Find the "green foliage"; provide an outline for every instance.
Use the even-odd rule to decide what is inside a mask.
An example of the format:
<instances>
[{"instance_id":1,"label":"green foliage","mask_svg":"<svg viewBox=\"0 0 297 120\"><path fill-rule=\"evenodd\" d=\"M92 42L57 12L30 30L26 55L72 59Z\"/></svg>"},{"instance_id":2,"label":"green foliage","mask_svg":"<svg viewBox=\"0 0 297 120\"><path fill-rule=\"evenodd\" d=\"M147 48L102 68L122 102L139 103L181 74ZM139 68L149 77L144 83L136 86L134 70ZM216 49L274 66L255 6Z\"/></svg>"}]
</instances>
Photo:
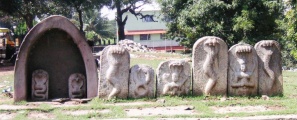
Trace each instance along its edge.
<instances>
[{"instance_id":1,"label":"green foliage","mask_svg":"<svg viewBox=\"0 0 297 120\"><path fill-rule=\"evenodd\" d=\"M168 33L174 37L179 37L183 40L180 42L190 48L191 48L197 39L206 36L216 36L220 37L225 40L229 47L242 41L252 44L264 39L272 39L279 40L281 32L277 23L277 20L281 19L283 15L283 9L282 2L274 0L275 1L267 0L225 0L184 0L162 1L160 0L162 11L165 15L165 17L169 17L170 21L168 24L169 29Z\"/></svg>"},{"instance_id":2,"label":"green foliage","mask_svg":"<svg viewBox=\"0 0 297 120\"><path fill-rule=\"evenodd\" d=\"M286 35L284 39L288 40L287 41L287 44L286 49L290 51L290 54L294 56L295 59L297 59L297 13L296 15L297 11L297 9L295 6L294 8L294 3L292 3L292 7L293 6L289 11L287 11L284 22L284 26L286 26Z\"/></svg>"},{"instance_id":3,"label":"green foliage","mask_svg":"<svg viewBox=\"0 0 297 120\"><path fill-rule=\"evenodd\" d=\"M83 15L83 18L85 26L84 32L85 30L87 39L92 40L95 38L93 37L97 37L97 39L101 39L114 38L115 36L115 27L107 18L103 17L101 17L101 13L97 10L91 9L90 10L86 10Z\"/></svg>"},{"instance_id":4,"label":"green foliage","mask_svg":"<svg viewBox=\"0 0 297 120\"><path fill-rule=\"evenodd\" d=\"M65 11L66 13L65 9L57 9L59 8L58 6L54 4L52 0L1 0L0 3L0 11L1 11L10 15L14 18L14 22L18 22L17 23L21 22L25 22L27 27L27 30L31 29L33 27L33 23L35 16L39 16L39 17L45 14L61 13L62 10L62 12Z\"/></svg>"}]
</instances>

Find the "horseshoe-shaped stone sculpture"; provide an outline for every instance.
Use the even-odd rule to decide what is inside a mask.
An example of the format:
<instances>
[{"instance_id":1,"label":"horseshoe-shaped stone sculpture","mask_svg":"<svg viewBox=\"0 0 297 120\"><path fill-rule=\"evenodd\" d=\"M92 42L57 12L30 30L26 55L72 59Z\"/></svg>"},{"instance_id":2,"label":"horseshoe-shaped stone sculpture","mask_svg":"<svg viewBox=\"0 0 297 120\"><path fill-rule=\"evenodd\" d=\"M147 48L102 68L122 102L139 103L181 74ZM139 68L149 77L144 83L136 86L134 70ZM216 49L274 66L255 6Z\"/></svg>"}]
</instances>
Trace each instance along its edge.
<instances>
[{"instance_id":1,"label":"horseshoe-shaped stone sculpture","mask_svg":"<svg viewBox=\"0 0 297 120\"><path fill-rule=\"evenodd\" d=\"M201 38L197 40L193 47L193 94L196 95L226 95L227 89L227 64L228 60L227 53L227 46L223 40L217 37L213 36L207 36ZM206 56L204 57L201 56Z\"/></svg>"},{"instance_id":2,"label":"horseshoe-shaped stone sculpture","mask_svg":"<svg viewBox=\"0 0 297 120\"><path fill-rule=\"evenodd\" d=\"M157 70L157 82L158 80L157 87L157 94L158 96L163 95L185 95L189 94L190 88L190 64L183 60L169 60L171 61L162 62L159 66Z\"/></svg>"},{"instance_id":3,"label":"horseshoe-shaped stone sculpture","mask_svg":"<svg viewBox=\"0 0 297 120\"><path fill-rule=\"evenodd\" d=\"M110 45L103 50L102 55L100 62L100 75L99 82L100 80L99 86L100 84L99 91L99 97L110 99L115 98L113 97L126 98L128 97L128 81L129 75L130 59L128 51L124 48L118 45Z\"/></svg>"},{"instance_id":4,"label":"horseshoe-shaped stone sculpture","mask_svg":"<svg viewBox=\"0 0 297 120\"><path fill-rule=\"evenodd\" d=\"M129 90L129 97L133 98L150 97L154 97L154 71L150 66L146 65L134 65L130 70Z\"/></svg>"},{"instance_id":5,"label":"horseshoe-shaped stone sculpture","mask_svg":"<svg viewBox=\"0 0 297 120\"><path fill-rule=\"evenodd\" d=\"M47 72L43 70L39 69L40 70L35 70L32 75L32 96L31 94L32 100L38 100L43 101L48 99L48 88L49 76Z\"/></svg>"},{"instance_id":6,"label":"horseshoe-shaped stone sculpture","mask_svg":"<svg viewBox=\"0 0 297 120\"><path fill-rule=\"evenodd\" d=\"M259 93L262 95L270 95L268 96L275 95L281 95L283 90L282 70L281 69L281 55L280 48L278 42L277 42L273 40L263 40L259 42L255 45L256 52L257 51L259 63Z\"/></svg>"}]
</instances>

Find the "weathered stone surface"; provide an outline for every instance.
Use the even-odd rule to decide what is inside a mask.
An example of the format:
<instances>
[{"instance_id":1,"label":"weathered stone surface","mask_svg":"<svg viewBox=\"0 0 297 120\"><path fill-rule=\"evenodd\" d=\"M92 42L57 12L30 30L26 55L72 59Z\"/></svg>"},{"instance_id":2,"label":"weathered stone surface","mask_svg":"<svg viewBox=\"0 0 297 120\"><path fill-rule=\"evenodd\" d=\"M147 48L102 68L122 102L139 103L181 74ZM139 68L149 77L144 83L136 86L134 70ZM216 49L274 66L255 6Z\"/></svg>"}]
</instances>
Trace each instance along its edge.
<instances>
[{"instance_id":1,"label":"weathered stone surface","mask_svg":"<svg viewBox=\"0 0 297 120\"><path fill-rule=\"evenodd\" d=\"M157 96L164 95L185 95L189 94L191 88L190 84L191 82L190 78L191 74L191 71L189 63L188 63L183 60L170 60L168 61L167 61L160 63L157 69Z\"/></svg>"},{"instance_id":2,"label":"weathered stone surface","mask_svg":"<svg viewBox=\"0 0 297 120\"><path fill-rule=\"evenodd\" d=\"M228 94L231 96L237 96L235 95L244 96L250 96L257 95L258 91L258 63L257 54L255 50L252 46L248 44L241 43L235 45L230 48L228 53L229 57L229 61L228 80Z\"/></svg>"},{"instance_id":3,"label":"weathered stone surface","mask_svg":"<svg viewBox=\"0 0 297 120\"><path fill-rule=\"evenodd\" d=\"M99 98L105 98L110 99L114 97L123 98L127 98L128 96L128 81L129 77L130 57L129 52L121 46L117 45L111 45L107 47L102 51L102 55L100 61L100 68L99 89Z\"/></svg>"},{"instance_id":4,"label":"weathered stone surface","mask_svg":"<svg viewBox=\"0 0 297 120\"><path fill-rule=\"evenodd\" d=\"M32 100L41 100L43 101L48 99L48 88L49 76L47 72L43 70L39 69L40 70L35 70L32 74L32 95L31 93Z\"/></svg>"},{"instance_id":5,"label":"weathered stone surface","mask_svg":"<svg viewBox=\"0 0 297 120\"><path fill-rule=\"evenodd\" d=\"M50 16L39 23L30 30L24 39L21 45L16 61L15 69L14 88L14 101L31 100L31 95L32 75L33 71L38 69L42 69L48 72L49 77L48 94L48 99L61 98L65 98L69 97L68 81L69 77L72 73L80 73L87 77L86 78L87 93L86 97L91 98L97 96L98 88L98 80L95 61L90 48L87 43L85 38L73 23L72 23L66 18L62 16Z\"/></svg>"},{"instance_id":6,"label":"weathered stone surface","mask_svg":"<svg viewBox=\"0 0 297 120\"><path fill-rule=\"evenodd\" d=\"M75 73L71 74L68 80L69 82L68 89L69 87L69 98L84 98L86 94L86 80L84 75L80 73Z\"/></svg>"},{"instance_id":7,"label":"weathered stone surface","mask_svg":"<svg viewBox=\"0 0 297 120\"><path fill-rule=\"evenodd\" d=\"M193 94L196 95L226 95L227 91L227 79L228 53L228 49L226 43L221 39L217 37L213 36L207 36L201 38L197 40L193 47L193 60L192 58L193 64Z\"/></svg>"},{"instance_id":8,"label":"weathered stone surface","mask_svg":"<svg viewBox=\"0 0 297 120\"><path fill-rule=\"evenodd\" d=\"M262 95L270 95L268 96L275 95L281 95L283 92L283 80L282 76L281 59L281 53L279 43L273 40L262 40L255 45L255 49L256 49L258 55L259 69L259 94Z\"/></svg>"},{"instance_id":9,"label":"weathered stone surface","mask_svg":"<svg viewBox=\"0 0 297 120\"><path fill-rule=\"evenodd\" d=\"M130 70L129 88L129 97L132 98L150 97L154 97L155 79L154 78L154 71L151 66L145 65L134 65Z\"/></svg>"}]
</instances>

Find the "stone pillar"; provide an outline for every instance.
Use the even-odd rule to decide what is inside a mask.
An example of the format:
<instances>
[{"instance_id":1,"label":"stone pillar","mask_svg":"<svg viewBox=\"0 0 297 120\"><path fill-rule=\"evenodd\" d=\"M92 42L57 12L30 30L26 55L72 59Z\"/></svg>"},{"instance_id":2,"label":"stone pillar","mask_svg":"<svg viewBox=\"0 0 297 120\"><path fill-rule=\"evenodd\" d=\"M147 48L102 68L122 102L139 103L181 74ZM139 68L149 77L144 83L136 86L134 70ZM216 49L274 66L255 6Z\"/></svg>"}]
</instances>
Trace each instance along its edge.
<instances>
[{"instance_id":1,"label":"stone pillar","mask_svg":"<svg viewBox=\"0 0 297 120\"><path fill-rule=\"evenodd\" d=\"M251 45L243 43L242 43L234 45L230 48L228 53L229 57L229 61L228 80L228 94L231 96L253 96L258 95L258 63L257 54L255 50Z\"/></svg>"},{"instance_id":2,"label":"stone pillar","mask_svg":"<svg viewBox=\"0 0 297 120\"><path fill-rule=\"evenodd\" d=\"M154 75L154 71L151 66L145 65L134 65L130 70L129 87L129 97L131 98L135 98L148 97L152 98L154 97L155 79Z\"/></svg>"},{"instance_id":3,"label":"stone pillar","mask_svg":"<svg viewBox=\"0 0 297 120\"><path fill-rule=\"evenodd\" d=\"M130 57L129 53L126 49L121 46L117 45L112 45L105 47L102 52L102 55L100 61L100 67L99 88L99 98L110 99L115 98L113 97L123 98L127 98L128 96L128 83L129 75L130 61Z\"/></svg>"},{"instance_id":4,"label":"stone pillar","mask_svg":"<svg viewBox=\"0 0 297 120\"><path fill-rule=\"evenodd\" d=\"M255 49L256 49L258 55L259 69L259 94L262 95L267 95L271 96L274 95L282 95L283 93L283 80L282 76L281 59L281 52L280 48L279 43L273 40L262 40L255 45Z\"/></svg>"},{"instance_id":5,"label":"stone pillar","mask_svg":"<svg viewBox=\"0 0 297 120\"><path fill-rule=\"evenodd\" d=\"M190 86L191 81L190 77L191 75L191 71L189 63L183 60L170 60L168 61L167 61L160 63L157 69L157 96L166 95L173 95L171 96L178 95L186 95L190 94L191 84Z\"/></svg>"},{"instance_id":6,"label":"stone pillar","mask_svg":"<svg viewBox=\"0 0 297 120\"><path fill-rule=\"evenodd\" d=\"M226 95L227 91L227 77L228 55L228 49L226 43L221 39L217 37L213 36L207 36L201 38L197 40L193 47L193 55L192 59L193 65L193 94L196 95Z\"/></svg>"}]
</instances>

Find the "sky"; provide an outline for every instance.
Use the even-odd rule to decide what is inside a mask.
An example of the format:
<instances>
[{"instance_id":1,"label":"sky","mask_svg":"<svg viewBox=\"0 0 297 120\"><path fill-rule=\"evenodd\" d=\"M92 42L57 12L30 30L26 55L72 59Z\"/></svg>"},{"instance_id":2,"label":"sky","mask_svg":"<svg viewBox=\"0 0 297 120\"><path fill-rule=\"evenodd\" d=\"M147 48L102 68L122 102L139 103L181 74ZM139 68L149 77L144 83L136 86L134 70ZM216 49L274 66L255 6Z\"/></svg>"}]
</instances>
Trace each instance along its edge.
<instances>
[{"instance_id":1,"label":"sky","mask_svg":"<svg viewBox=\"0 0 297 120\"><path fill-rule=\"evenodd\" d=\"M116 10L111 10L106 7L103 7L101 10L101 14L102 12L101 16L104 17L106 17L110 20L114 20L115 18L115 14ZM142 11L153 10L160 10L159 4L157 3L153 0L152 4L149 4L145 5L138 9L136 10L141 10L142 8Z\"/></svg>"}]
</instances>

